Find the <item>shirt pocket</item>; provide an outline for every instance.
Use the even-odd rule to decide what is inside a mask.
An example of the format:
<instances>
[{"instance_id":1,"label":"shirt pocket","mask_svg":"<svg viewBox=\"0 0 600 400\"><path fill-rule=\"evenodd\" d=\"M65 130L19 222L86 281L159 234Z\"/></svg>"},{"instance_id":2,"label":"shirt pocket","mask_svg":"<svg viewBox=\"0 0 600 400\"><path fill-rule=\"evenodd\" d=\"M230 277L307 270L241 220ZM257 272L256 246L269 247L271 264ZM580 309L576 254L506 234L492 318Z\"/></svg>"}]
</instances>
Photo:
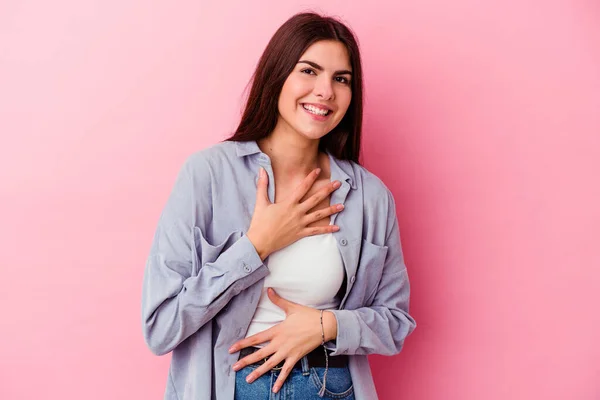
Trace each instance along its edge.
<instances>
[{"instance_id":1,"label":"shirt pocket","mask_svg":"<svg viewBox=\"0 0 600 400\"><path fill-rule=\"evenodd\" d=\"M215 244L211 243L203 234L199 227L195 226L193 230L193 234L194 248L192 260L192 276L196 276L199 272L200 269L204 264L214 262L219 257L221 253L225 251L238 240L242 237L243 233L241 230L235 230L229 233L224 240L219 241Z\"/></svg>"},{"instance_id":2,"label":"shirt pocket","mask_svg":"<svg viewBox=\"0 0 600 400\"><path fill-rule=\"evenodd\" d=\"M352 297L358 301L360 306L368 306L372 301L382 276L386 257L388 250L388 246L380 246L362 239L361 252L356 274L355 282L352 291Z\"/></svg>"}]
</instances>

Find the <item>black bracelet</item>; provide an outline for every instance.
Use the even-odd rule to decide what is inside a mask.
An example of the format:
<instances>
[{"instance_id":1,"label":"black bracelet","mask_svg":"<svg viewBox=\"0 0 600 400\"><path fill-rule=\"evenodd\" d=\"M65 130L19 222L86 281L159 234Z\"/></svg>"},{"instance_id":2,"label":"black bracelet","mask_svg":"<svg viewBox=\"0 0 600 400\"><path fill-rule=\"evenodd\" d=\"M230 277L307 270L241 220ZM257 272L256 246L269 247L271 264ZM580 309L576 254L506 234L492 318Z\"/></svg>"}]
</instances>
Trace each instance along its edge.
<instances>
[{"instance_id":1,"label":"black bracelet","mask_svg":"<svg viewBox=\"0 0 600 400\"><path fill-rule=\"evenodd\" d=\"M325 346L325 337L324 333L323 316L323 310L320 310L320 323L321 325L322 345L324 349L326 362L324 375L323 378L323 384L321 389L319 392L319 396L322 397L324 396L326 387L326 381L328 369L328 354L327 350Z\"/></svg>"}]
</instances>

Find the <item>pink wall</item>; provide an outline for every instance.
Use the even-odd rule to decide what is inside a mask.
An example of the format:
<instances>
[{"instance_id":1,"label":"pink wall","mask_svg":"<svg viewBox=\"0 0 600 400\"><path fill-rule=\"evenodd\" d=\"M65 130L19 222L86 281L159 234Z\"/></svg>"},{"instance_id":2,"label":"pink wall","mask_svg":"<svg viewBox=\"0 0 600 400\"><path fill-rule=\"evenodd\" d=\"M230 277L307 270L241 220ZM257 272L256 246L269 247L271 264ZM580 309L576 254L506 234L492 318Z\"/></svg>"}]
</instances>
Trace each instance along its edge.
<instances>
[{"instance_id":1,"label":"pink wall","mask_svg":"<svg viewBox=\"0 0 600 400\"><path fill-rule=\"evenodd\" d=\"M600 215L600 8L595 1L370 1L368 7L344 0L331 0L319 9L343 16L358 32L364 55L367 89L364 163L390 186L396 196L405 252L413 287L412 312L420 324L400 357L371 359L381 399L443 400L600 399L600 252L598 247ZM300 1L151 2L135 0L22 1L0 2L0 182L0 244L2 248L0 291L0 399L162 399L169 359L152 356L142 341L139 303L143 268L156 221L181 163L188 154L224 138L237 122L244 87L264 46L278 25L308 4Z\"/></svg>"}]
</instances>

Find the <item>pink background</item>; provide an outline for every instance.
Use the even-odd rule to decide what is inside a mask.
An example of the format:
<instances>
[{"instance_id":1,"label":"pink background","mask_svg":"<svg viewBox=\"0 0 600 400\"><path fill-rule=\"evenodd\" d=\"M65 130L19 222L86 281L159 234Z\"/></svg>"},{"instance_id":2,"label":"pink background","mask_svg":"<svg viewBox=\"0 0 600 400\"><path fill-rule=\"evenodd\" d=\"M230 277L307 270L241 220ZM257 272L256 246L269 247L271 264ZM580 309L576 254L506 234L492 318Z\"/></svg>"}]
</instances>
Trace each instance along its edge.
<instances>
[{"instance_id":1,"label":"pink background","mask_svg":"<svg viewBox=\"0 0 600 400\"><path fill-rule=\"evenodd\" d=\"M558 399L600 399L600 176L600 5L592 0L535 1L369 1L368 6L346 1L325 1L321 7L298 1L205 1L61 0L50 2L21 0L0 2L0 222L1 269L0 294L0 399L162 399L169 357L156 358L146 349L141 332L140 299L143 268L157 219L183 160L188 154L219 141L234 129L239 118L243 90L266 43L277 27L295 12L311 7L342 17L356 30L362 46L367 86L363 161L394 191L413 292L411 311L419 323L400 357L371 357L381 399L443 400Z\"/></svg>"}]
</instances>

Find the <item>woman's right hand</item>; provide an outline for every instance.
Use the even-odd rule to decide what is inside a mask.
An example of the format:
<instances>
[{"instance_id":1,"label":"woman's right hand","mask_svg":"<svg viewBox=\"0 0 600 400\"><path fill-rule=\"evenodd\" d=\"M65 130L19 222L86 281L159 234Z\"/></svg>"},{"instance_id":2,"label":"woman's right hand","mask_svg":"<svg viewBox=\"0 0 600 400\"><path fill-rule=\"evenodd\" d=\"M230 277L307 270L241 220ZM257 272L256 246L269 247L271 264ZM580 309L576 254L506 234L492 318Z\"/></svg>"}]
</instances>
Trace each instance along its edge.
<instances>
[{"instance_id":1,"label":"woman's right hand","mask_svg":"<svg viewBox=\"0 0 600 400\"><path fill-rule=\"evenodd\" d=\"M316 180L320 172L319 168L313 170L291 194L288 198L277 203L271 203L267 194L268 177L266 172L261 166L257 187L257 194L254 212L249 229L246 235L256 249L262 260L272 253L295 242L303 237L334 232L339 230L339 226L333 225L307 227L312 223L343 210L343 205L339 204L307 213L326 198L341 185L340 181L335 181L322 188L304 201L300 201L308 192Z\"/></svg>"}]
</instances>

